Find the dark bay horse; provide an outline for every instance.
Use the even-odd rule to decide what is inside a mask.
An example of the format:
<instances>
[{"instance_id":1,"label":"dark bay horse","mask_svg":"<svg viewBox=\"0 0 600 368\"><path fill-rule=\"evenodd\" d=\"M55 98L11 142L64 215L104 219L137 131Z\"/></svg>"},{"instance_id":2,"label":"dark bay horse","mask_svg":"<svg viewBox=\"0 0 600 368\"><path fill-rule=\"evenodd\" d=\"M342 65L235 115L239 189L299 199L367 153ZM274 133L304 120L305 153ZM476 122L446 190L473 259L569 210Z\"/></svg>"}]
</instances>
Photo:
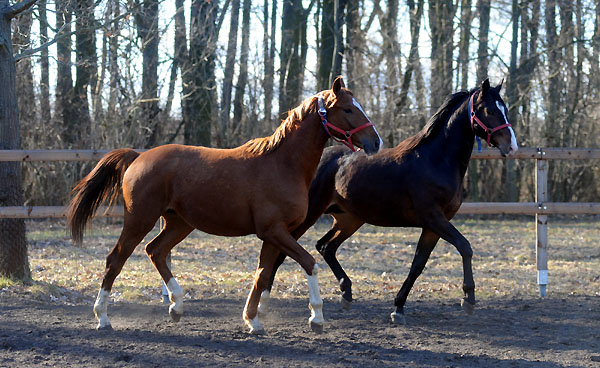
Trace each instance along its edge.
<instances>
[{"instance_id":1,"label":"dark bay horse","mask_svg":"<svg viewBox=\"0 0 600 368\"><path fill-rule=\"evenodd\" d=\"M125 212L122 231L117 243L107 257L105 274L94 307L99 329L111 328L107 313L107 302L113 283L129 256L162 215L165 221L165 227L144 249L167 286L171 303L169 312L173 320L178 321L183 313L182 301L184 294L166 263L167 253L194 229L221 236L237 236L255 234L268 245L261 250L254 284L246 303L243 318L253 334L265 332L257 319L257 310L263 285L267 284L270 273L263 274L264 263L272 263L280 253L285 253L299 263L306 273L309 287L311 316L309 322L314 331L321 331L323 324L322 305L317 278L318 267L314 259L289 233L303 222L307 212L309 186L314 175L327 140L331 136L362 148L368 154L377 152L380 147L380 138L370 121L350 91L345 88L342 79L338 77L333 84L332 88L308 99L290 112L288 117L271 136L252 140L237 148L222 149L177 145L166 145L152 149L140 154L130 149L117 149L107 154L97 165L74 189L75 195L70 204L68 212L68 224L75 242L81 242L84 230L99 205L107 198L114 199L122 188Z\"/></svg>"},{"instance_id":2,"label":"dark bay horse","mask_svg":"<svg viewBox=\"0 0 600 368\"><path fill-rule=\"evenodd\" d=\"M351 281L335 257L339 246L365 223L390 227L421 227L422 231L408 276L395 299L395 311L390 315L394 323L405 323L404 305L411 288L423 269L432 251L440 237L455 246L462 258L464 277L463 289L465 296L461 303L465 311L471 315L475 304L475 287L471 267L472 250L469 242L450 222L462 203L462 183L471 156L475 134L498 148L503 156L510 154L518 149L516 138L506 115L507 109L500 95L501 84L492 88L486 79L480 87L468 92L457 92L448 98L419 133L405 140L392 149L385 149L375 155L353 154L342 147L333 147L324 152L309 192L309 209L305 222L291 234L297 239L316 222L323 213L330 213L334 219L332 228L317 242L316 247L332 270L340 284L343 305L348 308L352 300ZM259 311L265 310L275 273L285 257L280 256L276 262L270 283L264 293Z\"/></svg>"}]
</instances>

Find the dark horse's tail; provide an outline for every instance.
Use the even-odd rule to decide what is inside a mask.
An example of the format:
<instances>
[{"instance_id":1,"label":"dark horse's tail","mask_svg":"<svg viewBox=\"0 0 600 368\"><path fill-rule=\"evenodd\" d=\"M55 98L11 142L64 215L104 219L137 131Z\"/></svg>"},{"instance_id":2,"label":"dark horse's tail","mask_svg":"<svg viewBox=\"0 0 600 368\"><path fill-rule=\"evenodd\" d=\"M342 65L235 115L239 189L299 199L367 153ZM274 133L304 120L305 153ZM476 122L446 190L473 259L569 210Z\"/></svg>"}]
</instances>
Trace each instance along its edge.
<instances>
[{"instance_id":1,"label":"dark horse's tail","mask_svg":"<svg viewBox=\"0 0 600 368\"><path fill-rule=\"evenodd\" d=\"M73 192L76 193L69 205L67 213L67 227L70 228L72 239L79 245L82 241L85 226L94 215L98 207L106 198L110 199L110 205L115 200L119 193L124 172L140 154L131 149L117 149L110 152L101 159L93 170L74 187Z\"/></svg>"}]
</instances>

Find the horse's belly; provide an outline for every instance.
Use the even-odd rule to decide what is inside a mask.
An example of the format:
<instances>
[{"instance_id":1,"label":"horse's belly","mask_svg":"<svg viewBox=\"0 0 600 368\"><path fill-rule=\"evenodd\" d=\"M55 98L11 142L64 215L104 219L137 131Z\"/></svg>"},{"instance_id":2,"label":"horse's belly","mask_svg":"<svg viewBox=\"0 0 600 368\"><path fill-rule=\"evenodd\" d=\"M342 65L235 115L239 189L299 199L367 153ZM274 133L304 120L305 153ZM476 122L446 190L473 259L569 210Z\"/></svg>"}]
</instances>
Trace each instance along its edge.
<instances>
[{"instance_id":1,"label":"horse's belly","mask_svg":"<svg viewBox=\"0 0 600 368\"><path fill-rule=\"evenodd\" d=\"M255 230L251 214L246 205L240 204L227 206L227 203L215 204L200 203L196 202L182 206L175 210L183 219L196 229L213 235L226 236L241 236L253 234Z\"/></svg>"}]
</instances>

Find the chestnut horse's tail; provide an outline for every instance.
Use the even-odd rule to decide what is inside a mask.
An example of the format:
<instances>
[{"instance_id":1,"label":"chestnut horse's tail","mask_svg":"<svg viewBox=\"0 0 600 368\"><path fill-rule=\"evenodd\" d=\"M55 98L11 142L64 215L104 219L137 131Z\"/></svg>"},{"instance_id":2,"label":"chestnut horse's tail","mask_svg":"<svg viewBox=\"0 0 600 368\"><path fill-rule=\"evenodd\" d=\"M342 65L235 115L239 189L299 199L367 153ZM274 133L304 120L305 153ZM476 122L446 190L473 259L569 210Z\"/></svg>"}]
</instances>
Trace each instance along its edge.
<instances>
[{"instance_id":1,"label":"chestnut horse's tail","mask_svg":"<svg viewBox=\"0 0 600 368\"><path fill-rule=\"evenodd\" d=\"M120 191L123 174L130 165L140 154L131 149L117 149L110 152L101 159L93 170L74 187L73 192L76 193L69 205L67 213L67 227L70 228L72 239L79 245L82 241L85 226L94 215L98 207L105 199L109 198L109 205L113 203Z\"/></svg>"}]
</instances>

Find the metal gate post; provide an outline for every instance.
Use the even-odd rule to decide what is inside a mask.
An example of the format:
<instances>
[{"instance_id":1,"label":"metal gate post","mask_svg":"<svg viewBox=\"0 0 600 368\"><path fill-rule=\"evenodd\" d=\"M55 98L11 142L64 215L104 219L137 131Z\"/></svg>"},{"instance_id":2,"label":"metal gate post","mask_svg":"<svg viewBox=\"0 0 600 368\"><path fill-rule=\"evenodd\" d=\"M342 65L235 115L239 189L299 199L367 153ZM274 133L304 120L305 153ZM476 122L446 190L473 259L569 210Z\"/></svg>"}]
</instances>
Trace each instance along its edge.
<instances>
[{"instance_id":1,"label":"metal gate post","mask_svg":"<svg viewBox=\"0 0 600 368\"><path fill-rule=\"evenodd\" d=\"M536 213L536 256L537 278L537 283L539 286L539 292L541 297L546 297L546 289L548 282L548 250L547 252L548 239L547 214ZM547 182L548 172L548 161L544 159L545 153L542 148L538 148L538 159L536 159L536 201L538 204L538 208L541 212L546 209L546 204L548 200Z\"/></svg>"}]
</instances>

